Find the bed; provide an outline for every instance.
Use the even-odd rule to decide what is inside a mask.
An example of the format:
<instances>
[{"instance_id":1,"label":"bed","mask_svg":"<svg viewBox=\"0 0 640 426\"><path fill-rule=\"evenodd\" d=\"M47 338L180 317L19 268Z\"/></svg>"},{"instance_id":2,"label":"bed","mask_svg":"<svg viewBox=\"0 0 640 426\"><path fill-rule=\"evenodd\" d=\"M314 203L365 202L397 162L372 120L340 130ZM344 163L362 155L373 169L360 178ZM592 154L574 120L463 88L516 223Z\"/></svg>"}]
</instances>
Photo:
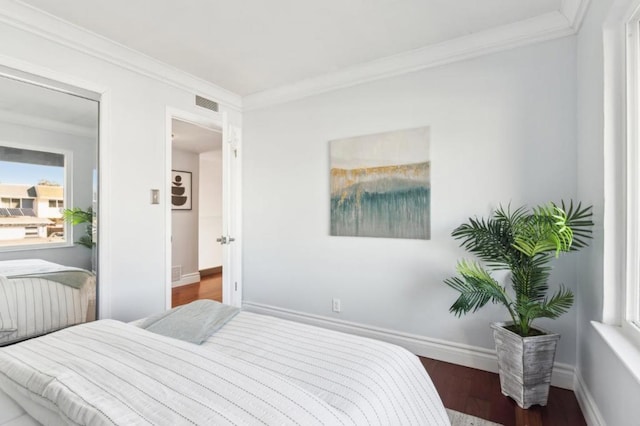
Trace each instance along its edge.
<instances>
[{"instance_id":1,"label":"bed","mask_svg":"<svg viewBox=\"0 0 640 426\"><path fill-rule=\"evenodd\" d=\"M0 345L4 345L40 335L73 325L95 320L96 281L94 274L83 269L70 267L38 259L24 259L22 260L0 261Z\"/></svg>"},{"instance_id":2,"label":"bed","mask_svg":"<svg viewBox=\"0 0 640 426\"><path fill-rule=\"evenodd\" d=\"M400 347L382 342L267 316L241 311L199 345L154 333L135 324L127 324L112 320L103 320L72 327L0 350L0 425L68 424L117 425L155 424L162 425L197 424L336 425L449 425L447 414L431 381L417 357ZM3 414L3 400L9 414Z\"/></svg>"}]
</instances>

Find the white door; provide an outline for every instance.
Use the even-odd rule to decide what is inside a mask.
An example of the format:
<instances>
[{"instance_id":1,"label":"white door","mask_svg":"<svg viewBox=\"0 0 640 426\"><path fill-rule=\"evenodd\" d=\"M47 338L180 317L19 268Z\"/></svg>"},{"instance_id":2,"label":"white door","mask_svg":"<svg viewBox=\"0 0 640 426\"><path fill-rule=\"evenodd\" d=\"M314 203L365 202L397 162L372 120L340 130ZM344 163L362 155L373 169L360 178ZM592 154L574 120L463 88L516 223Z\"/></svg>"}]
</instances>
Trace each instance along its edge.
<instances>
[{"instance_id":1,"label":"white door","mask_svg":"<svg viewBox=\"0 0 640 426\"><path fill-rule=\"evenodd\" d=\"M241 176L240 159L241 132L239 127L229 124L225 113L223 115L223 147L222 151L223 159L223 216L222 220L223 234L219 241L223 246L223 303L240 307L242 302L241 283L241 269L240 200L240 180Z\"/></svg>"},{"instance_id":2,"label":"white door","mask_svg":"<svg viewBox=\"0 0 640 426\"><path fill-rule=\"evenodd\" d=\"M172 155L171 124L173 118L205 127L222 129L222 235L218 236L218 241L211 241L210 244L222 244L222 253L223 281L222 285L223 303L241 307L241 270L240 199L240 182L241 172L240 149L241 135L239 127L229 124L225 113L212 117L199 116L192 113L168 108L167 113L167 185L165 190L170 194L171 188L171 159ZM172 243L171 238L172 232L171 228L172 218L171 203L168 201L167 212L167 234L166 308L170 310L172 297L171 257Z\"/></svg>"}]
</instances>

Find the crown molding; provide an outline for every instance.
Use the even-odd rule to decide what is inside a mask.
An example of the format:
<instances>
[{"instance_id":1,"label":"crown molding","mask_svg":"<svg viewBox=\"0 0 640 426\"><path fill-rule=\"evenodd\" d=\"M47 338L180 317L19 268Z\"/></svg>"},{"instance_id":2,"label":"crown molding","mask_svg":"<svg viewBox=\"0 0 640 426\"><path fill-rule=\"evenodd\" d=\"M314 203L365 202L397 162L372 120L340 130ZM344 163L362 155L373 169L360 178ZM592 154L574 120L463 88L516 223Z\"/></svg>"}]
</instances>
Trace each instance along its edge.
<instances>
[{"instance_id":1,"label":"crown molding","mask_svg":"<svg viewBox=\"0 0 640 426\"><path fill-rule=\"evenodd\" d=\"M579 30L590 0L562 0L560 11L548 13L537 17L488 30L348 68L324 75L242 97L226 89L192 75L118 43L16 0L3 1L0 10L0 21L65 46L189 92L209 97L230 108L244 111L261 108L372 81L472 58L487 54L575 34Z\"/></svg>"},{"instance_id":2,"label":"crown molding","mask_svg":"<svg viewBox=\"0 0 640 426\"><path fill-rule=\"evenodd\" d=\"M492 53L576 34L577 30L580 26L588 5L588 0L563 0L561 10L545 14L529 19L498 27L411 51L347 68L339 71L308 79L292 84L259 92L243 97L243 111L248 111L295 100L355 85L477 57Z\"/></svg>"},{"instance_id":3,"label":"crown molding","mask_svg":"<svg viewBox=\"0 0 640 426\"><path fill-rule=\"evenodd\" d=\"M567 19L571 28L573 28L574 32L577 33L581 26L585 15L589 5L590 0L562 0L560 11Z\"/></svg>"},{"instance_id":4,"label":"crown molding","mask_svg":"<svg viewBox=\"0 0 640 426\"><path fill-rule=\"evenodd\" d=\"M210 98L226 106L237 110L241 110L242 100L240 96L228 90L178 69L107 38L99 35L40 10L16 0L5 0L0 7L0 22L37 35L46 39L92 56L137 73L154 79L183 90Z\"/></svg>"}]
</instances>

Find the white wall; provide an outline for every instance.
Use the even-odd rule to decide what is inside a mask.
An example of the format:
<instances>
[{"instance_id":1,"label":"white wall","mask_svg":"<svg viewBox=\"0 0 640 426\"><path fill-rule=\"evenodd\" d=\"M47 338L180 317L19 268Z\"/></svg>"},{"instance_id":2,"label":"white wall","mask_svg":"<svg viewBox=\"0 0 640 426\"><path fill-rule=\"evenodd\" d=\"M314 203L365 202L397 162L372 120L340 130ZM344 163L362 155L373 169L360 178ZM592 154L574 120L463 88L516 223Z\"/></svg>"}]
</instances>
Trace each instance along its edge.
<instances>
[{"instance_id":1,"label":"white wall","mask_svg":"<svg viewBox=\"0 0 640 426\"><path fill-rule=\"evenodd\" d=\"M93 191L92 178L97 156L96 152L97 146L96 139L19 125L0 121L0 143L20 143L35 146L71 151L73 164L72 171L73 182L72 207L79 207L85 209L92 206ZM0 252L0 260L5 260L31 258L38 258L66 265L84 268L91 271L91 250L83 246L75 245L71 247L52 248L23 251ZM75 242L84 234L86 225L75 226L73 238ZM96 120L98 111L96 107Z\"/></svg>"},{"instance_id":2,"label":"white wall","mask_svg":"<svg viewBox=\"0 0 640 426\"><path fill-rule=\"evenodd\" d=\"M165 189L168 185L166 138L167 132L167 106L195 114L216 117L215 113L195 106L194 99L196 93L218 100L211 94L219 93L228 100L236 96L213 86L184 77L184 84L174 84L176 71L163 69L152 72L134 70L135 66L121 64L121 57L136 57L132 52L119 50L104 40L84 33L46 16L34 16L34 12L13 2L4 2L0 7L0 14L16 18L3 18L0 24L0 64L27 68L49 77L106 94L102 112L103 136L100 159L102 170L100 233L101 254L100 267L100 300L101 314L124 320L131 320L165 309L167 296L166 286L168 266L167 245L170 216ZM240 123L240 115L223 103L220 112L230 112L230 122ZM161 204L151 205L150 189L161 189ZM68 47L82 43L81 50ZM145 64L152 62L147 58L141 58ZM52 33L54 40L45 38Z\"/></svg>"},{"instance_id":3,"label":"white wall","mask_svg":"<svg viewBox=\"0 0 640 426\"><path fill-rule=\"evenodd\" d=\"M217 150L200 154L200 177L199 230L199 269L203 270L222 266L222 246L215 240L223 234L222 229L222 150Z\"/></svg>"},{"instance_id":4,"label":"white wall","mask_svg":"<svg viewBox=\"0 0 640 426\"><path fill-rule=\"evenodd\" d=\"M533 204L576 197L576 89L575 38L567 38L352 87L244 114L243 212L244 234L244 300L487 348L494 348L488 322L505 319L505 311L490 305L477 313L458 319L447 311L457 295L442 282L454 273L456 261L466 254L450 236L451 231L470 216L485 215L500 203ZM419 126L431 126L432 237L431 241L336 237L329 237L329 140ZM557 321L538 323L562 334L556 361L574 364L576 308ZM551 281L576 289L575 257L569 256L558 262ZM342 314L331 313L331 299L336 296L342 300Z\"/></svg>"},{"instance_id":5,"label":"white wall","mask_svg":"<svg viewBox=\"0 0 640 426\"><path fill-rule=\"evenodd\" d=\"M172 170L188 171L192 173L192 210L172 210L172 267L181 266L182 270L182 277L189 276L193 277L196 273L199 282L198 248L199 232L198 210L199 208L199 154L177 149L172 149Z\"/></svg>"},{"instance_id":6,"label":"white wall","mask_svg":"<svg viewBox=\"0 0 640 426\"><path fill-rule=\"evenodd\" d=\"M604 129L603 84L604 78L602 25L613 2L592 2L578 37L578 141L578 192L580 199L594 205L595 237L590 249L580 253L578 263L578 280L580 284L577 302L578 308L578 340L577 373L584 382L606 424L614 426L636 425L640 416L640 406L638 402L640 386L609 346L594 329L590 321L601 321L603 310L603 240L604 182L603 141Z\"/></svg>"}]
</instances>

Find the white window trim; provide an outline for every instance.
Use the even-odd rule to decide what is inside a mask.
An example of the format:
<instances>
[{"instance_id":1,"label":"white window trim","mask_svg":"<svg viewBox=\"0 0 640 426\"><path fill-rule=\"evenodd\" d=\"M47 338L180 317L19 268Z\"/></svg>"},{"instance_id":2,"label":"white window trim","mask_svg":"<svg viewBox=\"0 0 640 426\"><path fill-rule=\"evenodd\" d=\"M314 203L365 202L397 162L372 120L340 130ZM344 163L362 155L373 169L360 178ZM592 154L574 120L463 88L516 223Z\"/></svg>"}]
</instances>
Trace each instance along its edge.
<instances>
[{"instance_id":1,"label":"white window trim","mask_svg":"<svg viewBox=\"0 0 640 426\"><path fill-rule=\"evenodd\" d=\"M640 137L640 128L637 113L640 109L640 88L637 76L640 71L638 50L639 42L640 0L617 0L611 8L609 16L603 25L604 81L603 93L604 109L604 214L603 302L602 322L593 321L592 325L640 383L640 330L628 321L634 313L627 302L636 296L640 276L638 272L640 249L640 221L628 220L637 217L640 212L640 197L628 198L633 188L640 189L635 163L640 161L640 148L630 143Z\"/></svg>"},{"instance_id":2,"label":"white window trim","mask_svg":"<svg viewBox=\"0 0 640 426\"><path fill-rule=\"evenodd\" d=\"M620 325L624 334L634 340L640 347L640 302L640 173L638 169L640 161L640 103L640 5L636 0L634 4L634 11L627 21L626 28L626 91L627 95L626 110L627 123L626 156L626 181L624 198L627 202L626 209L627 213L626 228L627 228L625 289L621 294L623 299L621 312Z\"/></svg>"},{"instance_id":3,"label":"white window trim","mask_svg":"<svg viewBox=\"0 0 640 426\"><path fill-rule=\"evenodd\" d=\"M637 339L640 345L640 328L638 328L640 317L639 305L640 289L640 175L638 168L640 164L640 119L638 115L640 111L640 81L638 77L640 73L640 6L630 18L627 24L626 74L627 86L627 126L626 191L625 198L627 202L627 233L626 290L623 294L624 298L624 309L621 324L625 333Z\"/></svg>"},{"instance_id":4,"label":"white window trim","mask_svg":"<svg viewBox=\"0 0 640 426\"><path fill-rule=\"evenodd\" d=\"M73 206L73 151L30 144L12 142L0 141L0 145L8 147L36 151L47 152L64 155L65 162L64 165L64 202L65 206ZM64 221L64 232L67 240L63 242L52 242L33 244L25 244L10 246L0 246L0 253L43 249L66 248L74 246L73 226Z\"/></svg>"}]
</instances>

